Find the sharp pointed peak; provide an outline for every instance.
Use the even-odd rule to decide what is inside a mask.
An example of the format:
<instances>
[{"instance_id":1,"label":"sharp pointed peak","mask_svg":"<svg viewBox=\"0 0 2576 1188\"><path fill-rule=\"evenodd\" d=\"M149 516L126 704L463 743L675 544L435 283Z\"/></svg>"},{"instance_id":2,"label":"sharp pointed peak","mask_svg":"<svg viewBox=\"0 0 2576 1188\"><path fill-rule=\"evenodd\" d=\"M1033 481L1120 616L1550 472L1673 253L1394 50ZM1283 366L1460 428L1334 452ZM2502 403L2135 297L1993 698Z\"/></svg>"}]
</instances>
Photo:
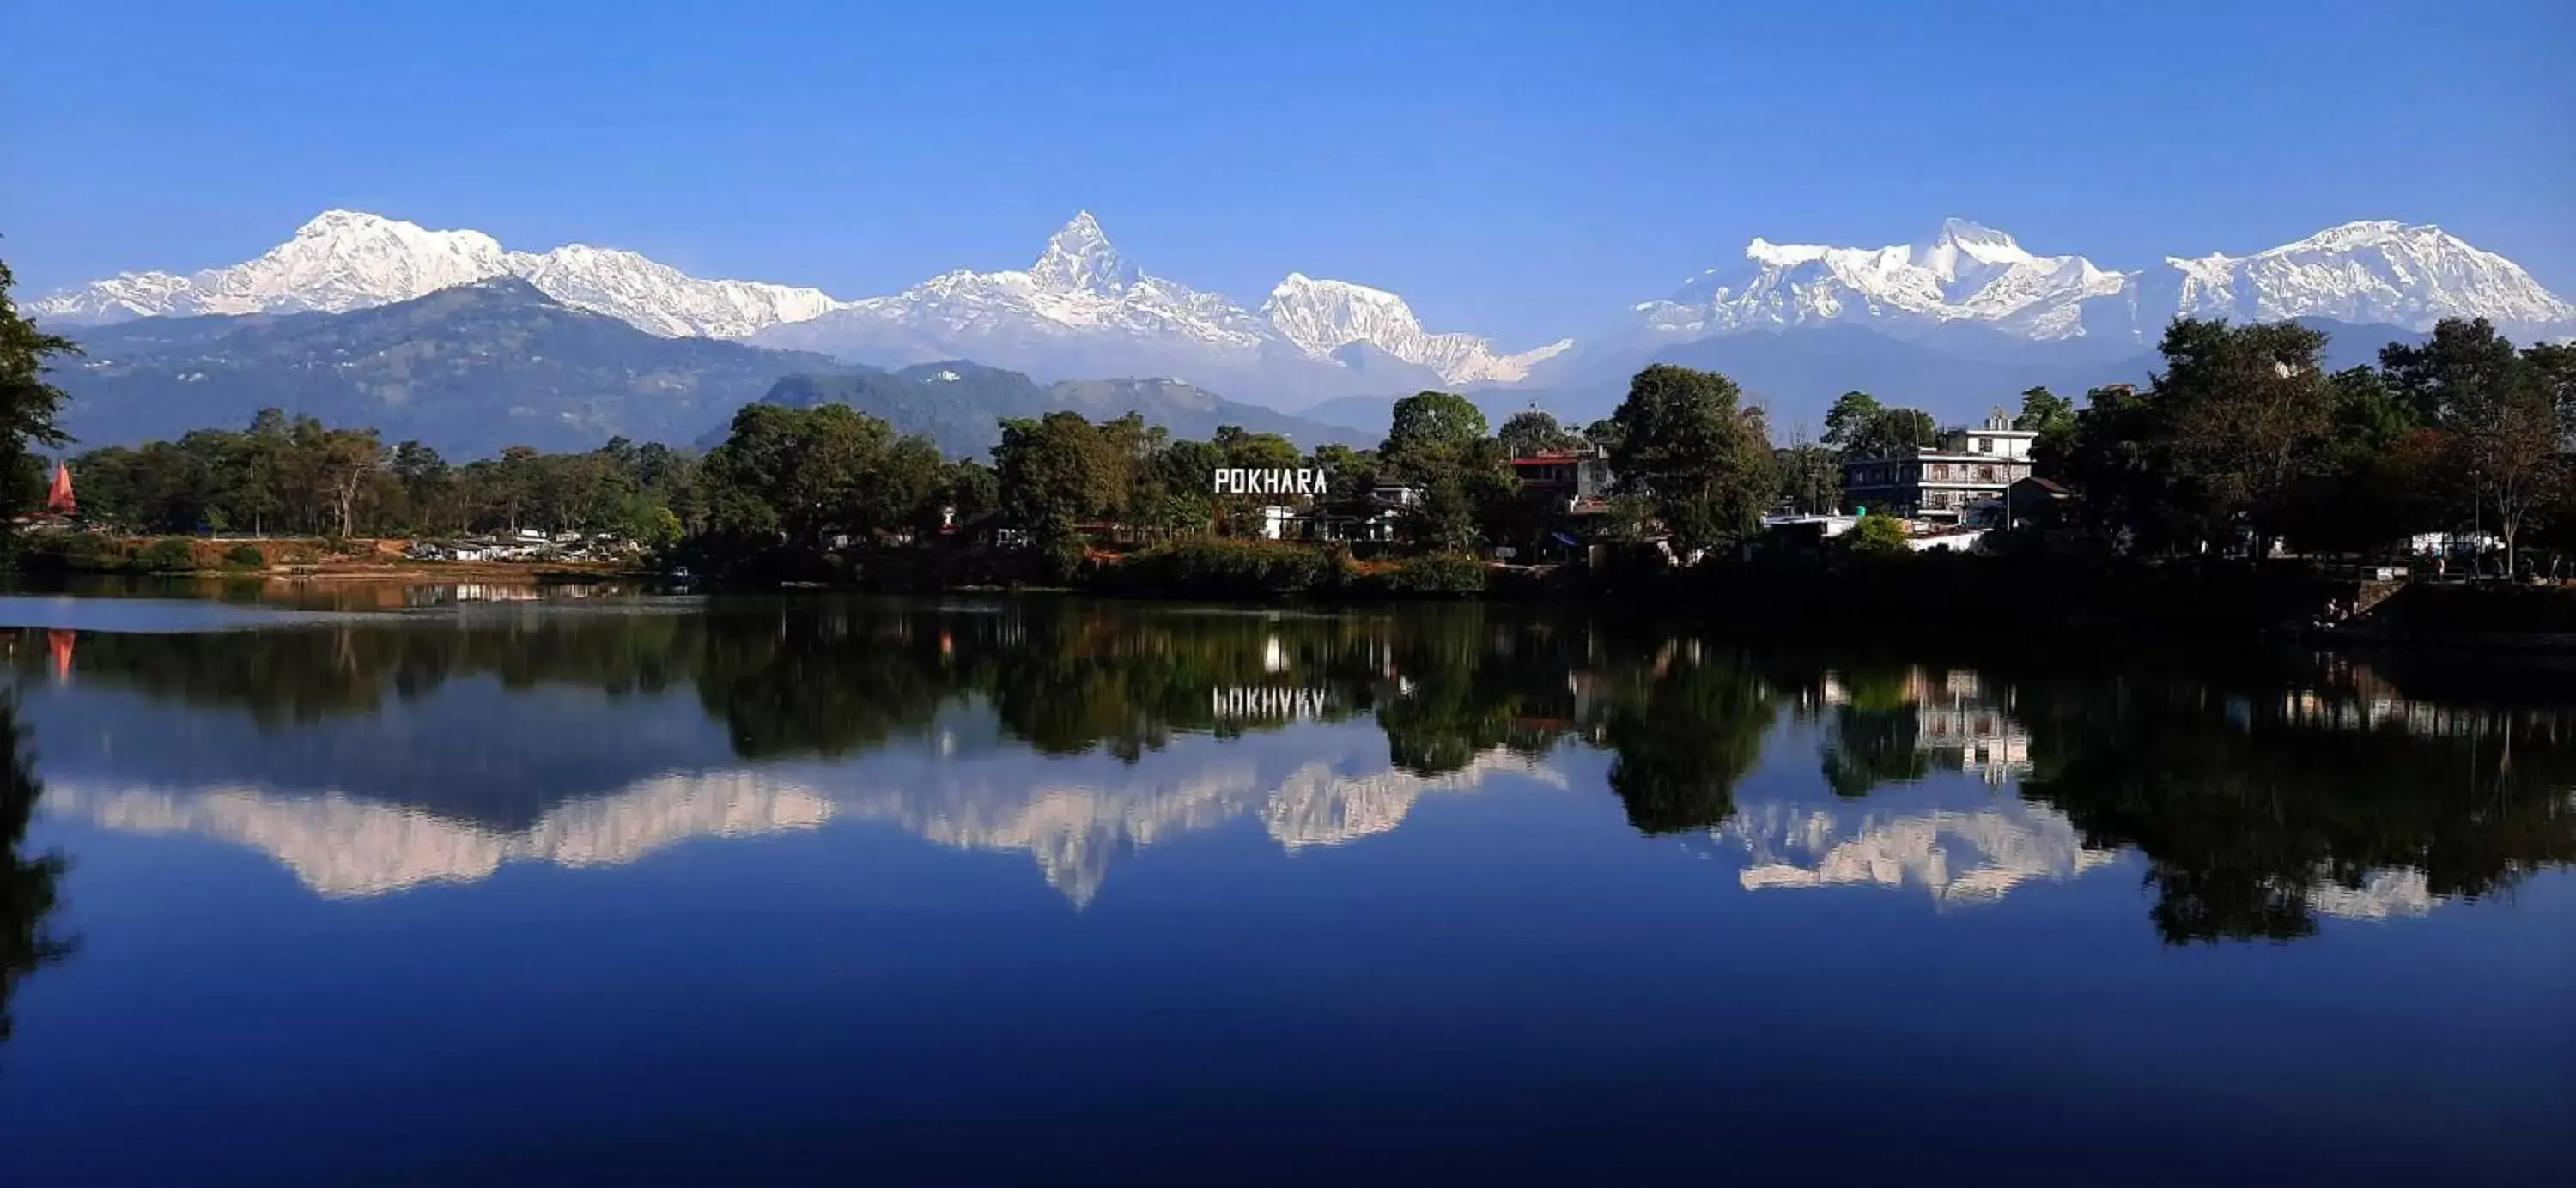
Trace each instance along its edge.
<instances>
[{"instance_id":1,"label":"sharp pointed peak","mask_svg":"<svg viewBox=\"0 0 2576 1188\"><path fill-rule=\"evenodd\" d=\"M1050 242L1076 241L1106 243L1108 238L1098 219L1088 209L1082 209L1060 226L1050 238Z\"/></svg>"},{"instance_id":2,"label":"sharp pointed peak","mask_svg":"<svg viewBox=\"0 0 2576 1188\"><path fill-rule=\"evenodd\" d=\"M2015 245L2015 239L2009 234L1992 228L1970 219L1953 216L1943 220L1936 235L1936 242L1970 242Z\"/></svg>"},{"instance_id":3,"label":"sharp pointed peak","mask_svg":"<svg viewBox=\"0 0 2576 1188\"><path fill-rule=\"evenodd\" d=\"M1143 273L1120 256L1093 215L1085 208L1051 235L1030 273L1046 284L1060 288L1116 292L1140 279Z\"/></svg>"}]
</instances>

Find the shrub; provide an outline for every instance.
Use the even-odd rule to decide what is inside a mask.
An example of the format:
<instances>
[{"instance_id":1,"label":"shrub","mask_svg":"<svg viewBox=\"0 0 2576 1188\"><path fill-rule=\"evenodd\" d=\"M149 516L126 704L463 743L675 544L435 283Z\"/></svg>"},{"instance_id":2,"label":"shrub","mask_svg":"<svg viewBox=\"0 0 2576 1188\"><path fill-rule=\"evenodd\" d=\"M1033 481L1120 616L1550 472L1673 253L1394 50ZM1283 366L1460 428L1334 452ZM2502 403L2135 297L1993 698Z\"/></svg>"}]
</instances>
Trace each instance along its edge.
<instances>
[{"instance_id":1,"label":"shrub","mask_svg":"<svg viewBox=\"0 0 2576 1188\"><path fill-rule=\"evenodd\" d=\"M226 561L233 565L246 568L265 568L267 564L265 556L255 546L245 543L236 545L226 552L225 557Z\"/></svg>"},{"instance_id":2,"label":"shrub","mask_svg":"<svg viewBox=\"0 0 2576 1188\"><path fill-rule=\"evenodd\" d=\"M181 537L165 537L154 540L136 554L135 563L138 568L151 571L184 571L196 568L193 545L189 539Z\"/></svg>"},{"instance_id":3,"label":"shrub","mask_svg":"<svg viewBox=\"0 0 2576 1188\"><path fill-rule=\"evenodd\" d=\"M1863 556L1894 556L1909 552L1907 527L1894 516L1879 512L1872 512L1865 515L1835 542L1847 554Z\"/></svg>"},{"instance_id":4,"label":"shrub","mask_svg":"<svg viewBox=\"0 0 2576 1188\"><path fill-rule=\"evenodd\" d=\"M1100 584L1129 592L1184 597L1256 599L1321 592L1340 587L1348 578L1347 553L1342 549L1293 543L1202 537L1153 546L1100 573Z\"/></svg>"},{"instance_id":5,"label":"shrub","mask_svg":"<svg viewBox=\"0 0 2576 1188\"><path fill-rule=\"evenodd\" d=\"M91 533L57 531L31 534L21 540L19 565L30 570L52 572L105 572L122 568L120 552L109 538Z\"/></svg>"},{"instance_id":6,"label":"shrub","mask_svg":"<svg viewBox=\"0 0 2576 1188\"><path fill-rule=\"evenodd\" d=\"M1482 593L1487 588L1488 570L1484 563L1471 555L1455 553L1442 553L1409 559L1384 576L1389 591L1410 594L1464 595Z\"/></svg>"}]
</instances>

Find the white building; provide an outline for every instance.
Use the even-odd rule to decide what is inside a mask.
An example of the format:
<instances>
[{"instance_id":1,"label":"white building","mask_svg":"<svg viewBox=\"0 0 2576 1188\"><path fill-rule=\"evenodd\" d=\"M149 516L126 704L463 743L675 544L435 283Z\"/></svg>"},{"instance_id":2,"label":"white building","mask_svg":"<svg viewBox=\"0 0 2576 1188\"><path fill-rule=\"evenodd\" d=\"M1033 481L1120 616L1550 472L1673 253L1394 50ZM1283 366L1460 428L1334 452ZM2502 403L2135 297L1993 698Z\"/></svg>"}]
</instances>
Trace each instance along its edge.
<instances>
[{"instance_id":1,"label":"white building","mask_svg":"<svg viewBox=\"0 0 2576 1188\"><path fill-rule=\"evenodd\" d=\"M1849 509L1883 510L1898 517L1957 524L1973 505L2000 500L2009 485L2032 474L2031 448L2038 434L2013 428L2009 417L1999 411L1978 428L1951 431L1935 448L1914 450L1909 456L1847 460L1844 464L1844 504Z\"/></svg>"}]
</instances>

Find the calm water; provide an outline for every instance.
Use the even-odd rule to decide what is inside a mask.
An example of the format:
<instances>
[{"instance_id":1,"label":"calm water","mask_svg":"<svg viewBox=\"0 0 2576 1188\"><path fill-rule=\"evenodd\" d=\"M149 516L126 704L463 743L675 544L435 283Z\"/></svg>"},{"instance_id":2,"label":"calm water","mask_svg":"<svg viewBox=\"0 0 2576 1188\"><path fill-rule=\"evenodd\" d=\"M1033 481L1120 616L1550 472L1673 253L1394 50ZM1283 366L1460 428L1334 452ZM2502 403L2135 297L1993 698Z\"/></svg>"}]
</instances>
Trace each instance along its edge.
<instances>
[{"instance_id":1,"label":"calm water","mask_svg":"<svg viewBox=\"0 0 2576 1188\"><path fill-rule=\"evenodd\" d=\"M2566 1183L2576 1136L2576 680L2294 655L1964 645L1915 653L1732 642L1627 620L1458 608L1306 615L1037 603L568 599L516 604L453 591L289 603L4 599L17 741L0 766L0 953L0 1183L1229 1182Z\"/></svg>"}]
</instances>

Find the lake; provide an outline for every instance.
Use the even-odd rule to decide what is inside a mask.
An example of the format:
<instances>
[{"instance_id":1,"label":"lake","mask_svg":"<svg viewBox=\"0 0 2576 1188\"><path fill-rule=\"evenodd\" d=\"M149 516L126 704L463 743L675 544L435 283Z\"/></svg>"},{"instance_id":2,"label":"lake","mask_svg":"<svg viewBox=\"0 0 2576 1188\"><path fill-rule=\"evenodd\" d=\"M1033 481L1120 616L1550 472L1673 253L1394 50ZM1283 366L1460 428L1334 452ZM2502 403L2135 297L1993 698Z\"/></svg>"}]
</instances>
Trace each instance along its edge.
<instances>
[{"instance_id":1,"label":"lake","mask_svg":"<svg viewBox=\"0 0 2576 1188\"><path fill-rule=\"evenodd\" d=\"M0 598L13 690L0 796L0 1181L15 1185L586 1182L2567 1183L2576 1142L2576 685L2564 671L2302 652L1978 639L1868 647L1623 617L1449 605L1309 614L1054 600L705 599L465 588L287 599Z\"/></svg>"}]
</instances>

